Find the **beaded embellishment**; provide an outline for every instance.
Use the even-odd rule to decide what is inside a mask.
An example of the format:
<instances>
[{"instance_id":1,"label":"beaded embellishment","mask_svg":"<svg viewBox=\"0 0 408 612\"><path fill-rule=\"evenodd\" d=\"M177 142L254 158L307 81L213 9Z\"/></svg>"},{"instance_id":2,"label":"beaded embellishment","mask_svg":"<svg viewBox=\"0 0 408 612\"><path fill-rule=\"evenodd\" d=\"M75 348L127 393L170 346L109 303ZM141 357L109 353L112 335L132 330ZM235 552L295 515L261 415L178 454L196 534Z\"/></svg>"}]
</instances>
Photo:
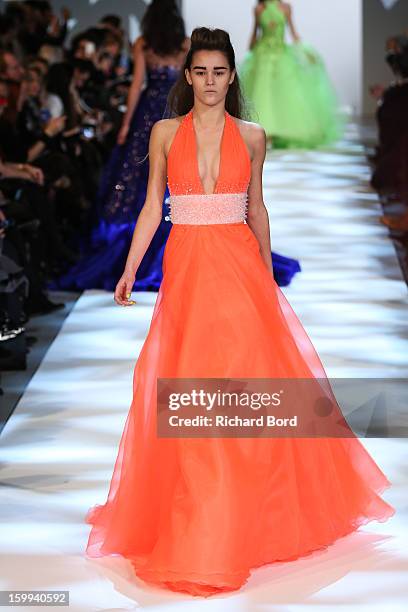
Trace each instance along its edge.
<instances>
[{"instance_id":1,"label":"beaded embellishment","mask_svg":"<svg viewBox=\"0 0 408 612\"><path fill-rule=\"evenodd\" d=\"M216 224L235 223L242 222L246 223L246 219L248 207L248 193L243 193L188 194L178 195L172 195L165 201L168 203L170 210L169 220L174 224L186 224L195 225Z\"/></svg>"}]
</instances>

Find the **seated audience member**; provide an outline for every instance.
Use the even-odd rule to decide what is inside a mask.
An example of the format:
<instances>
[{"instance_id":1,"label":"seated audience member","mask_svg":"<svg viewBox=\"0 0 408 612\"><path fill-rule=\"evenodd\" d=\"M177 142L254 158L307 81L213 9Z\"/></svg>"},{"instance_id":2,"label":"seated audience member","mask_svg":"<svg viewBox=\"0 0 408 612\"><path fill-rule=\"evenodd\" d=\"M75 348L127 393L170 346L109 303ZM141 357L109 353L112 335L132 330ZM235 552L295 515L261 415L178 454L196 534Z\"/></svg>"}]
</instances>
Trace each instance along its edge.
<instances>
[{"instance_id":1,"label":"seated audience member","mask_svg":"<svg viewBox=\"0 0 408 612\"><path fill-rule=\"evenodd\" d=\"M384 91L377 110L377 115L379 142L375 159L375 167L371 181L372 185L383 198L397 199L408 206L408 84L406 80L408 76L408 40L404 37L399 37L398 42L388 54L387 59L396 77L396 81ZM408 229L408 213L399 219L395 219L385 216L381 218L382 222L391 227L398 229Z\"/></svg>"}]
</instances>

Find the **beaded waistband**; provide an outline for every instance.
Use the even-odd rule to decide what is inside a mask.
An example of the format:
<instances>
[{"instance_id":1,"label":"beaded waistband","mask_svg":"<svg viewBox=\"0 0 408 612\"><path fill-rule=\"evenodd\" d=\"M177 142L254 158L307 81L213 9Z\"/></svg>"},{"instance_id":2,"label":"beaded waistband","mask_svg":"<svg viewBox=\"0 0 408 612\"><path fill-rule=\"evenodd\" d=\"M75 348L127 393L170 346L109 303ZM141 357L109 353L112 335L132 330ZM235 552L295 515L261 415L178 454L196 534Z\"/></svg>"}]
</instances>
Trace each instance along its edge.
<instances>
[{"instance_id":1,"label":"beaded waistband","mask_svg":"<svg viewBox=\"0 0 408 612\"><path fill-rule=\"evenodd\" d=\"M219 224L245 222L247 211L247 192L243 193L228 193L173 195L165 201L169 203L170 211L170 216L165 218L170 220L174 224L193 224L197 225L210 224Z\"/></svg>"}]
</instances>

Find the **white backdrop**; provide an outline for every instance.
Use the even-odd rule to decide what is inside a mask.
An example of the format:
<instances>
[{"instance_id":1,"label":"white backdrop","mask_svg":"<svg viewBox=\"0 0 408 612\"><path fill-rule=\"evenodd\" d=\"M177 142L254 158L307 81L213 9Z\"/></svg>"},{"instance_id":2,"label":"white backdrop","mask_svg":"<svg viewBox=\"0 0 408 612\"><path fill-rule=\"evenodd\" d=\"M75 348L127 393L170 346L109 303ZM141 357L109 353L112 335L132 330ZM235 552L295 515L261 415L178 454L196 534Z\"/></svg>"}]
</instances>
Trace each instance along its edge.
<instances>
[{"instance_id":1,"label":"white backdrop","mask_svg":"<svg viewBox=\"0 0 408 612\"><path fill-rule=\"evenodd\" d=\"M357 112L361 110L362 54L362 19L361 0L291 0L295 22L300 35L306 41L314 45L324 58L329 72L342 104ZM183 0L183 12L186 22L187 30L191 31L196 26L220 27L229 31L236 52L237 60L241 60L247 48L253 24L253 8L256 4L255 0L208 0L204 2L196 0Z\"/></svg>"}]
</instances>

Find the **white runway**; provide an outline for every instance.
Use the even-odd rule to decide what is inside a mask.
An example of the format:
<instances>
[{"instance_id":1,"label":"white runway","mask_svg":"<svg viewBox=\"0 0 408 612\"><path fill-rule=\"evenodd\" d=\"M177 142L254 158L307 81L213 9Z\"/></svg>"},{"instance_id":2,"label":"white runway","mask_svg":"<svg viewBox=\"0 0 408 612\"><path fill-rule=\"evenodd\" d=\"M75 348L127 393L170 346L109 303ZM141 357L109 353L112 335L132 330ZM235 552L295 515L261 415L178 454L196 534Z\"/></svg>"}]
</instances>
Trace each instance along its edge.
<instances>
[{"instance_id":1,"label":"white runway","mask_svg":"<svg viewBox=\"0 0 408 612\"><path fill-rule=\"evenodd\" d=\"M383 495L398 511L386 524L372 523L328 548L298 561L270 565L254 571L247 584L237 593L201 599L153 588L136 578L126 561L117 557L88 562L83 555L90 527L82 521L88 508L105 500L120 437L131 400L133 368L148 329L156 293L133 293L138 304L131 308L116 307L111 293L88 291L81 296L46 355L1 435L1 590L69 590L71 612L136 610L173 611L190 610L269 612L337 611L377 611L405 610L408 599L407 444L403 439L364 439L364 443L394 485ZM284 291L315 344L330 377L406 377L408 372L407 291L386 229L377 222L381 207L367 185L368 170L355 125L351 125L343 142L331 150L311 152L276 152L268 155L264 179L264 196L269 210L273 250L301 259L302 271Z\"/></svg>"}]
</instances>

